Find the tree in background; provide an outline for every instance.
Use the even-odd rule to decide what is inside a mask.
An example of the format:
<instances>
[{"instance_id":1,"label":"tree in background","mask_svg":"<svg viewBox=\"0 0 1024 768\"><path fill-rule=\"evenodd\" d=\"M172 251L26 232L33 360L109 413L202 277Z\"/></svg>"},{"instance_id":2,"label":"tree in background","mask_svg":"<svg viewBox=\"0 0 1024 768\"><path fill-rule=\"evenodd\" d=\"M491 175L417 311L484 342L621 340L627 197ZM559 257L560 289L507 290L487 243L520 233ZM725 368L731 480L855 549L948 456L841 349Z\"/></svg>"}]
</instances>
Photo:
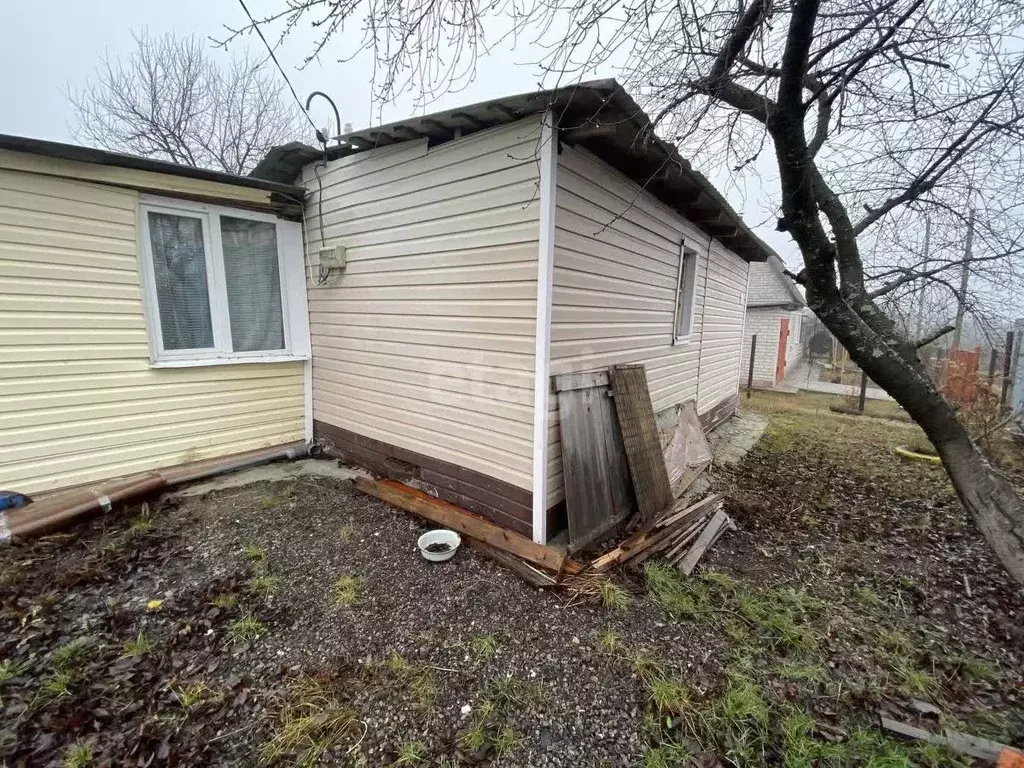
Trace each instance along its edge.
<instances>
[{"instance_id":1,"label":"tree in background","mask_svg":"<svg viewBox=\"0 0 1024 768\"><path fill-rule=\"evenodd\" d=\"M303 125L301 114L276 75L247 54L232 59L226 66L213 59L196 36L180 38L170 34L152 38L144 31L134 36L136 48L128 57L112 60L107 56L83 89L67 94L76 114L72 130L77 139L109 150L243 175L252 169L271 147L298 139Z\"/></svg>"},{"instance_id":2,"label":"tree in background","mask_svg":"<svg viewBox=\"0 0 1024 768\"><path fill-rule=\"evenodd\" d=\"M1018 42L1024 25L1024 5L1014 0L800 0L774 4L768 0L610 0L599 4L565 0L419 0L397 3L386 0L281 0L277 11L256 22L286 34L307 22L317 35L310 58L323 53L346 23L361 22L364 48L374 54L377 97L387 100L409 86L427 98L466 81L478 56L486 53L485 30L494 38L532 31L543 69L562 82L611 66L654 118L632 139L643 142L655 134L675 140L700 168L712 170L716 161L733 174L755 172L762 157L773 165L776 226L791 237L804 263L791 277L805 288L808 304L864 371L908 412L936 447L959 497L1009 573L1024 584L1024 503L1010 482L986 460L923 367L917 351L948 326L916 338L883 310L889 299L924 283L947 285L958 295L964 248L950 247L926 260L900 240L919 242L925 215L951 222L944 235L956 241L972 209L976 238L971 269L987 268L1008 292L1017 277L1024 233L1019 216L1024 160L1024 54ZM229 32L232 38L252 30L251 26Z\"/></svg>"}]
</instances>

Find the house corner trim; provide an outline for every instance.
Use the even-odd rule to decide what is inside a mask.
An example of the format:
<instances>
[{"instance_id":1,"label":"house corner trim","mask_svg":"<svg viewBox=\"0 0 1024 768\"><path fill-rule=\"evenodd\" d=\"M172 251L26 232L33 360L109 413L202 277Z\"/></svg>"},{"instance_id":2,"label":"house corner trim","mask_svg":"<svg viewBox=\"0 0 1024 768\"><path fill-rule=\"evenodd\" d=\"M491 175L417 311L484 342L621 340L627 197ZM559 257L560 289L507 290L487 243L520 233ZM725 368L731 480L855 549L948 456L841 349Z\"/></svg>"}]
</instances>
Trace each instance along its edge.
<instances>
[{"instance_id":1,"label":"house corner trim","mask_svg":"<svg viewBox=\"0 0 1024 768\"><path fill-rule=\"evenodd\" d=\"M556 179L558 148L558 136L552 112L548 111L542 117L540 133L539 160L539 232L535 350L534 409L532 488L532 535L535 542L543 544L547 541L546 516L548 477L548 411L550 392L550 349L556 198Z\"/></svg>"}]
</instances>

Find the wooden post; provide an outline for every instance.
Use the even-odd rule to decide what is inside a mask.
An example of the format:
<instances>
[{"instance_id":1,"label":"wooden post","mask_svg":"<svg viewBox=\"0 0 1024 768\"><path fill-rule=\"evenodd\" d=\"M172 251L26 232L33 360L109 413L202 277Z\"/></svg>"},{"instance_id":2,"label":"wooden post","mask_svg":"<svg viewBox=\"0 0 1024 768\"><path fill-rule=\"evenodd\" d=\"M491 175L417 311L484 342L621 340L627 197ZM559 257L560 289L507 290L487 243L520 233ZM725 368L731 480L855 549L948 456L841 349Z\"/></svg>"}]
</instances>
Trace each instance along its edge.
<instances>
[{"instance_id":1,"label":"wooden post","mask_svg":"<svg viewBox=\"0 0 1024 768\"><path fill-rule=\"evenodd\" d=\"M997 360L998 354L997 349L993 347L991 351L988 372L988 383L990 386L994 383L994 379L997 368Z\"/></svg>"},{"instance_id":2,"label":"wooden post","mask_svg":"<svg viewBox=\"0 0 1024 768\"><path fill-rule=\"evenodd\" d=\"M757 340L757 334L753 334L751 338L750 358L749 362L748 377L746 392L747 399L751 398L752 385L754 373L756 344Z\"/></svg>"},{"instance_id":3,"label":"wooden post","mask_svg":"<svg viewBox=\"0 0 1024 768\"><path fill-rule=\"evenodd\" d=\"M866 372L862 371L858 407L859 412L863 413L865 409L866 391L868 378Z\"/></svg>"},{"instance_id":4,"label":"wooden post","mask_svg":"<svg viewBox=\"0 0 1024 768\"><path fill-rule=\"evenodd\" d=\"M1003 377L1000 398L1000 405L1005 404L1013 373L1013 350L1015 338L1014 331L1007 331L1004 354Z\"/></svg>"}]
</instances>

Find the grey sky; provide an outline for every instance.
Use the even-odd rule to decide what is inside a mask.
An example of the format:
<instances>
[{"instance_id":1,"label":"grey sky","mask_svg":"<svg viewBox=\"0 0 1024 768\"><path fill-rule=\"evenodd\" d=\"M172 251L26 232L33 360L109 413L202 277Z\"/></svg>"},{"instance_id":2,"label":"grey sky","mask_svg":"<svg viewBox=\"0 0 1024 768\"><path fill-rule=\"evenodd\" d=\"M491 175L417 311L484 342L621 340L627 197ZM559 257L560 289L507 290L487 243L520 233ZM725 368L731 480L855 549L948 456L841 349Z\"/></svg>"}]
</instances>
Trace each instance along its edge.
<instances>
[{"instance_id":1,"label":"grey sky","mask_svg":"<svg viewBox=\"0 0 1024 768\"><path fill-rule=\"evenodd\" d=\"M133 48L132 31L147 28L153 34L170 32L222 39L225 25L242 26L246 18L237 0L172 0L102 0L92 3L17 3L0 1L0 71L6 73L0 86L0 132L73 143L70 106L65 92L83 85L105 53L115 56L129 53ZM312 48L313 35L305 28L296 31L277 52L301 99L314 89L328 92L338 105L343 120L357 127L502 96L536 89L541 81L535 62L540 54L522 39L513 51L510 41L479 62L475 81L459 92L446 94L426 108L416 108L412 96L401 97L396 104L373 105L368 81L373 61L364 53L351 63L337 63L359 44L359 31L347 32L332 42L325 57L299 70L303 58ZM790 238L773 231L767 198L756 186L742 194L698 157L690 157L694 165L712 178L755 230L793 264ZM313 106L313 116L318 127L333 124L333 115L321 100ZM249 7L257 18L282 4L273 0L249 0ZM258 39L243 42L257 52L263 51ZM614 71L593 72L592 77L613 77ZM766 181L771 181L771 166L765 162ZM312 131L296 139L312 142ZM214 56L230 56L222 51L213 51Z\"/></svg>"}]
</instances>

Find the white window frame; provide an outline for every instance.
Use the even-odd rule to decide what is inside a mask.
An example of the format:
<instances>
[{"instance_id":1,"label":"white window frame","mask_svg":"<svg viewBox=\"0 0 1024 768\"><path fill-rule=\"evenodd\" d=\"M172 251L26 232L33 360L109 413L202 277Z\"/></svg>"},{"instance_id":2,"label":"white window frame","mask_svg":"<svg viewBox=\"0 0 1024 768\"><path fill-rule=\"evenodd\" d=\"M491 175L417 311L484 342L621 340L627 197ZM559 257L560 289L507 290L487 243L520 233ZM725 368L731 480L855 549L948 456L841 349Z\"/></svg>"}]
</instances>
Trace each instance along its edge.
<instances>
[{"instance_id":1,"label":"white window frame","mask_svg":"<svg viewBox=\"0 0 1024 768\"><path fill-rule=\"evenodd\" d=\"M300 224L281 219L271 214L219 205L146 195L140 197L138 217L140 275L149 341L151 367L185 367L228 364L280 362L309 359L309 335L303 242ZM219 216L271 223L276 227L284 349L233 352ZM164 349L148 217L149 212L161 213L201 219L214 347L199 349L169 350Z\"/></svg>"},{"instance_id":2,"label":"white window frame","mask_svg":"<svg viewBox=\"0 0 1024 768\"><path fill-rule=\"evenodd\" d=\"M696 311L697 285L697 276L699 264L699 256L697 252L688 248L684 240L680 245L676 290L674 294L674 306L672 332L674 345L685 345L691 341ZM687 328L679 329L680 319L679 315L684 291L688 291L689 306L690 308ZM686 285L689 280L691 285Z\"/></svg>"}]
</instances>

